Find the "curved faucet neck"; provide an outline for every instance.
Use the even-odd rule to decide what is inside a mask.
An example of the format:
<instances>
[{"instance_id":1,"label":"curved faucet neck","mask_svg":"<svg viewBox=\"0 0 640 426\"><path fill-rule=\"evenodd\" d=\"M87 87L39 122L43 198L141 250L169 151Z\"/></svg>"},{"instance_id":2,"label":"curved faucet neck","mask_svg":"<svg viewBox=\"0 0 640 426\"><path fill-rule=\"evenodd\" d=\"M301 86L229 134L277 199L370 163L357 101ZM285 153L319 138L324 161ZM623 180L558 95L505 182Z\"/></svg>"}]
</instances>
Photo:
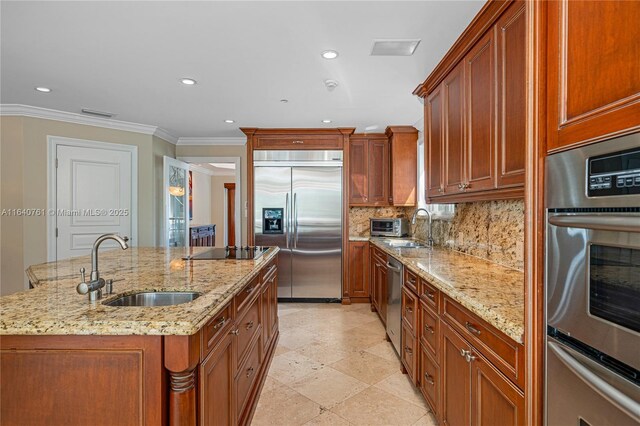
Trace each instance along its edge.
<instances>
[{"instance_id":1,"label":"curved faucet neck","mask_svg":"<svg viewBox=\"0 0 640 426\"><path fill-rule=\"evenodd\" d=\"M90 278L91 282L92 281L98 280L100 277L98 269L98 250L102 242L109 240L113 240L119 243L122 249L125 250L129 247L127 243L128 239L127 236L123 238L116 234L103 234L95 240L92 249L91 256L92 268Z\"/></svg>"}]
</instances>

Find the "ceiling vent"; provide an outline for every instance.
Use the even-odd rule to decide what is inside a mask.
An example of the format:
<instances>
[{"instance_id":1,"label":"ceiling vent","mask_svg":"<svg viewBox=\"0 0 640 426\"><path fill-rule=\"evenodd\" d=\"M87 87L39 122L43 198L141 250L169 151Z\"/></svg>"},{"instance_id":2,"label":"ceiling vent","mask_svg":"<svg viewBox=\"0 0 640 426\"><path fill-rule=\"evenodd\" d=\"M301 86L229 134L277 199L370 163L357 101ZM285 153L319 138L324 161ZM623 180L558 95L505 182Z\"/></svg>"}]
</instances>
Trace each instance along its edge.
<instances>
[{"instance_id":1,"label":"ceiling vent","mask_svg":"<svg viewBox=\"0 0 640 426\"><path fill-rule=\"evenodd\" d=\"M83 114L91 115L103 118L111 118L115 116L115 114L113 113L106 112L88 109L80 109Z\"/></svg>"},{"instance_id":2,"label":"ceiling vent","mask_svg":"<svg viewBox=\"0 0 640 426\"><path fill-rule=\"evenodd\" d=\"M419 39L376 39L373 43L371 54L373 56L409 56L413 55L421 40Z\"/></svg>"}]
</instances>

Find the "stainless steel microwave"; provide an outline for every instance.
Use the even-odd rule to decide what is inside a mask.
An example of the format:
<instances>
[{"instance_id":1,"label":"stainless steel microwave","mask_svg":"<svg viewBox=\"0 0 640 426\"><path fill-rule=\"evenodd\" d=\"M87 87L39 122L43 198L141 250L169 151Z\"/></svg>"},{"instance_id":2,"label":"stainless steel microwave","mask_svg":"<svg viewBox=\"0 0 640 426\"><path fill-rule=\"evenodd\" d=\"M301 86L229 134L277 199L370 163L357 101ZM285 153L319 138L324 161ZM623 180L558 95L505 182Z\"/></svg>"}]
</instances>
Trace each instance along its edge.
<instances>
[{"instance_id":1,"label":"stainless steel microwave","mask_svg":"<svg viewBox=\"0 0 640 426\"><path fill-rule=\"evenodd\" d=\"M405 218L370 218L370 230L371 236L400 237L409 235L409 221Z\"/></svg>"}]
</instances>

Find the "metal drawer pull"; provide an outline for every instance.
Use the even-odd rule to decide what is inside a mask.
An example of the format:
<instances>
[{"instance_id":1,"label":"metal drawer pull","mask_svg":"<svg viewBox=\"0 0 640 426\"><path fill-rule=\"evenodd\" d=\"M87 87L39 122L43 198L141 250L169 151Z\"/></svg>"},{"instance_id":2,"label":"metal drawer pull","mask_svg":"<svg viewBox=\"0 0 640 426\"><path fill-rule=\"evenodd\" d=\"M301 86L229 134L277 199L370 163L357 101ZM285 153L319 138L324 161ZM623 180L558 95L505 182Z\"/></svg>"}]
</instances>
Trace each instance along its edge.
<instances>
[{"instance_id":1,"label":"metal drawer pull","mask_svg":"<svg viewBox=\"0 0 640 426\"><path fill-rule=\"evenodd\" d=\"M425 373L425 378L426 382L430 385L434 385L435 383L433 377L427 373Z\"/></svg>"},{"instance_id":2,"label":"metal drawer pull","mask_svg":"<svg viewBox=\"0 0 640 426\"><path fill-rule=\"evenodd\" d=\"M223 326L226 322L226 319L223 315L213 327L214 330L216 330Z\"/></svg>"},{"instance_id":3,"label":"metal drawer pull","mask_svg":"<svg viewBox=\"0 0 640 426\"><path fill-rule=\"evenodd\" d=\"M435 300L435 293L430 292L426 291L428 292L424 293L429 299L434 300Z\"/></svg>"},{"instance_id":4,"label":"metal drawer pull","mask_svg":"<svg viewBox=\"0 0 640 426\"><path fill-rule=\"evenodd\" d=\"M255 368L251 367L247 369L246 377L248 378L249 377L253 374L254 370L254 369Z\"/></svg>"},{"instance_id":5,"label":"metal drawer pull","mask_svg":"<svg viewBox=\"0 0 640 426\"><path fill-rule=\"evenodd\" d=\"M256 287L248 287L246 290L247 293L251 293L254 289Z\"/></svg>"},{"instance_id":6,"label":"metal drawer pull","mask_svg":"<svg viewBox=\"0 0 640 426\"><path fill-rule=\"evenodd\" d=\"M472 324L471 323L467 321L466 323L465 321L465 326L467 330L474 334L479 335L481 334L481 331Z\"/></svg>"},{"instance_id":7,"label":"metal drawer pull","mask_svg":"<svg viewBox=\"0 0 640 426\"><path fill-rule=\"evenodd\" d=\"M410 313L414 312L413 311L411 307L410 306L407 306L406 308L405 306L405 310Z\"/></svg>"},{"instance_id":8,"label":"metal drawer pull","mask_svg":"<svg viewBox=\"0 0 640 426\"><path fill-rule=\"evenodd\" d=\"M247 323L246 328L247 330L252 329L254 325L254 321L249 321L251 322Z\"/></svg>"},{"instance_id":9,"label":"metal drawer pull","mask_svg":"<svg viewBox=\"0 0 640 426\"><path fill-rule=\"evenodd\" d=\"M431 332L429 333L434 334L434 328L429 326L430 325L425 325L424 327L426 331Z\"/></svg>"},{"instance_id":10,"label":"metal drawer pull","mask_svg":"<svg viewBox=\"0 0 640 426\"><path fill-rule=\"evenodd\" d=\"M305 142L300 140L299 140L295 140L291 142L294 144L302 144Z\"/></svg>"},{"instance_id":11,"label":"metal drawer pull","mask_svg":"<svg viewBox=\"0 0 640 426\"><path fill-rule=\"evenodd\" d=\"M230 334L238 336L237 335L239 334L239 330L237 328L236 330L232 330L230 333Z\"/></svg>"},{"instance_id":12,"label":"metal drawer pull","mask_svg":"<svg viewBox=\"0 0 640 426\"><path fill-rule=\"evenodd\" d=\"M412 355L412 349L409 347L405 347L405 352L406 352L411 355Z\"/></svg>"}]
</instances>

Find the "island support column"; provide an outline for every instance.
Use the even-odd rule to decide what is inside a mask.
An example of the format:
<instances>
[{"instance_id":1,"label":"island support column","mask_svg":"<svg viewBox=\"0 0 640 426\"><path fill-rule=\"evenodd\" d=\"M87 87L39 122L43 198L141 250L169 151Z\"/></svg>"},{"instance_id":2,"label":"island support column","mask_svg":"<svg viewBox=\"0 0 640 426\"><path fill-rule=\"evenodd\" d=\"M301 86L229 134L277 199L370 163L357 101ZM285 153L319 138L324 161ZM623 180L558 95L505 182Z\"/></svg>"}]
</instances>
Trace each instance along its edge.
<instances>
[{"instance_id":1,"label":"island support column","mask_svg":"<svg viewBox=\"0 0 640 426\"><path fill-rule=\"evenodd\" d=\"M188 336L165 336L164 347L164 365L169 373L169 425L174 426L195 426L197 422L197 369L200 359L200 333Z\"/></svg>"}]
</instances>

